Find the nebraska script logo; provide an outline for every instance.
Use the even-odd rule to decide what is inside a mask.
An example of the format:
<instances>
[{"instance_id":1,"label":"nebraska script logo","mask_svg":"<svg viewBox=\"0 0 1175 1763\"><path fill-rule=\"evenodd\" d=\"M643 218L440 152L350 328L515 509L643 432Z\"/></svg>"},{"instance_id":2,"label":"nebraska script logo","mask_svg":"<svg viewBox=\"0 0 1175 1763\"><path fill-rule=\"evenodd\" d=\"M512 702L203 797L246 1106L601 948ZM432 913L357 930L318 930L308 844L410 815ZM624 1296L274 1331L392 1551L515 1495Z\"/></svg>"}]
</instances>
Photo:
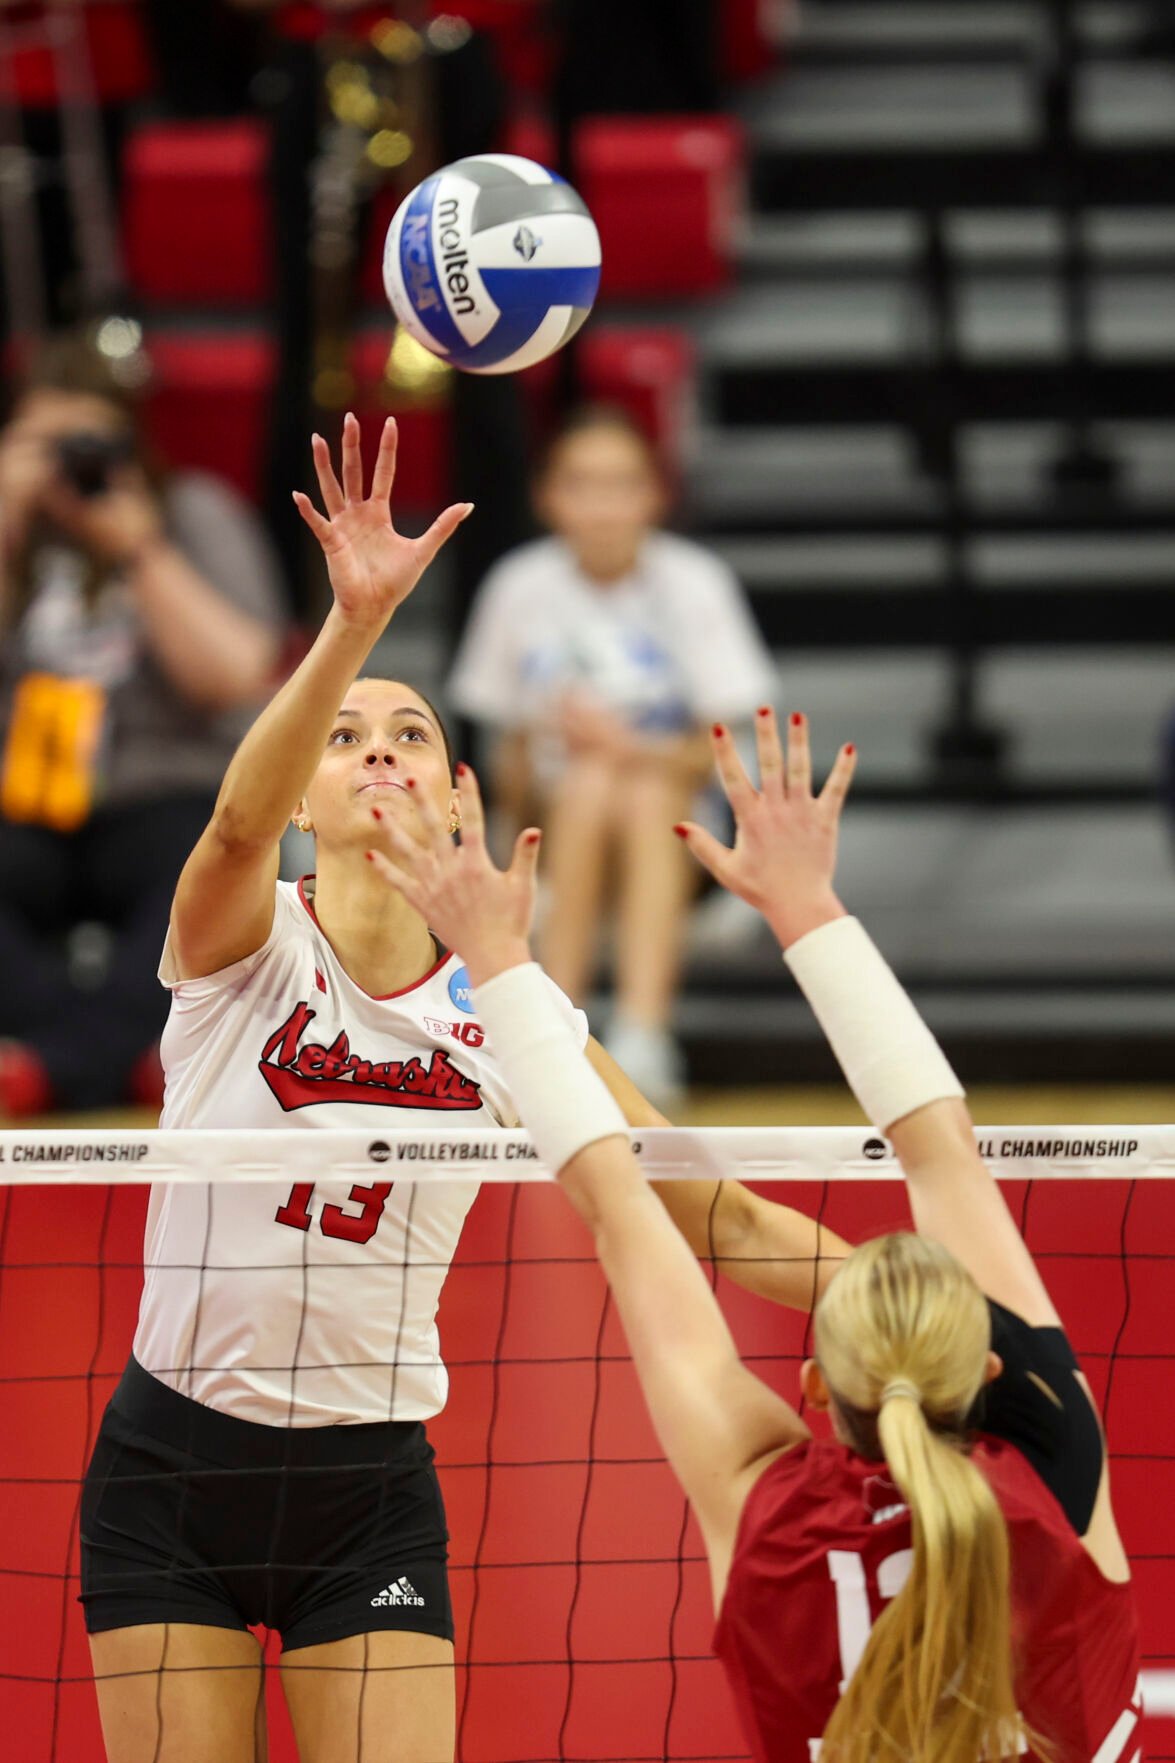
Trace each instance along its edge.
<instances>
[{"instance_id":1,"label":"nebraska script logo","mask_svg":"<svg viewBox=\"0 0 1175 1763\"><path fill-rule=\"evenodd\" d=\"M302 1001L264 1046L259 1069L284 1112L318 1103L337 1102L432 1110L477 1110L481 1105L480 1088L452 1065L445 1050L435 1049L426 1068L419 1056L374 1063L351 1052L347 1033L341 1032L330 1046L308 1040L299 1047L300 1038L317 1013Z\"/></svg>"}]
</instances>

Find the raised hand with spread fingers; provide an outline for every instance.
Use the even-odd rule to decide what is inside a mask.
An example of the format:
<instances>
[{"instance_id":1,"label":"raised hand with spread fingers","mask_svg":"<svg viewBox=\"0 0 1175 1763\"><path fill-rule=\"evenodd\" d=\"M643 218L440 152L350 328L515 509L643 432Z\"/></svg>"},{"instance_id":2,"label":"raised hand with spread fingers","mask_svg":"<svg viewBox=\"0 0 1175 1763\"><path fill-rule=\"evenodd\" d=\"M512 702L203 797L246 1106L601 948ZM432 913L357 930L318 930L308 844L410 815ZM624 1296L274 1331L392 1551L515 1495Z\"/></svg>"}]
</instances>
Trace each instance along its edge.
<instances>
[{"instance_id":1,"label":"raised hand with spread fingers","mask_svg":"<svg viewBox=\"0 0 1175 1763\"><path fill-rule=\"evenodd\" d=\"M756 743L760 777L758 790L751 784L728 729L715 724L713 742L718 774L736 821L736 838L732 849L695 823L680 823L675 829L697 859L722 886L746 901L763 915L783 947L845 911L833 891L840 817L855 768L855 747L842 745L822 791L814 795L807 718L793 713L785 756L773 711L764 707L756 717Z\"/></svg>"},{"instance_id":2,"label":"raised hand with spread fingers","mask_svg":"<svg viewBox=\"0 0 1175 1763\"><path fill-rule=\"evenodd\" d=\"M398 434L395 418L388 417L382 432L369 495L365 497L360 425L350 412L344 420L341 461L342 479L337 478L326 441L316 433L312 442L314 462L326 516L322 515L303 492L295 490L293 498L302 518L322 547L338 613L348 624L380 629L410 594L426 568L474 506L469 503L454 504L444 510L421 537L413 540L395 531L390 504L395 475Z\"/></svg>"},{"instance_id":3,"label":"raised hand with spread fingers","mask_svg":"<svg viewBox=\"0 0 1175 1763\"><path fill-rule=\"evenodd\" d=\"M405 826L403 819L372 809L374 842L367 857L389 884L397 889L446 946L460 950L475 987L507 968L531 961L528 940L535 900L535 878L541 835L537 829L527 828L517 838L509 868L497 869L485 845L484 811L476 776L467 765L457 765L461 836L459 846L433 804L410 777L405 780L415 807L415 825Z\"/></svg>"}]
</instances>

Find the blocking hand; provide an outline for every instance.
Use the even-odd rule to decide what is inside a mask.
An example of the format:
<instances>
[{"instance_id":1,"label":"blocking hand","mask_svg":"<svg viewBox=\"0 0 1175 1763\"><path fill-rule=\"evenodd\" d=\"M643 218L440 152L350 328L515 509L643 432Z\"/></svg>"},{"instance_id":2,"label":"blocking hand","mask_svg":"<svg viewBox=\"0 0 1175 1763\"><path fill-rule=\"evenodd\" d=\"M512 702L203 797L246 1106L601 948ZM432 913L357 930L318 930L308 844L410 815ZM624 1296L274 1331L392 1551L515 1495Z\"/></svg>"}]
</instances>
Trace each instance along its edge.
<instances>
[{"instance_id":1,"label":"blocking hand","mask_svg":"<svg viewBox=\"0 0 1175 1763\"><path fill-rule=\"evenodd\" d=\"M700 862L720 884L762 912L784 947L818 925L844 912L832 891L840 817L855 766L855 748L843 745L820 795L813 795L807 718L793 715L785 758L773 712L763 709L756 718L756 741L760 778L758 790L751 784L728 729L716 725L713 741L717 770L736 822L735 844L729 849L702 827L684 822L676 829Z\"/></svg>"}]
</instances>

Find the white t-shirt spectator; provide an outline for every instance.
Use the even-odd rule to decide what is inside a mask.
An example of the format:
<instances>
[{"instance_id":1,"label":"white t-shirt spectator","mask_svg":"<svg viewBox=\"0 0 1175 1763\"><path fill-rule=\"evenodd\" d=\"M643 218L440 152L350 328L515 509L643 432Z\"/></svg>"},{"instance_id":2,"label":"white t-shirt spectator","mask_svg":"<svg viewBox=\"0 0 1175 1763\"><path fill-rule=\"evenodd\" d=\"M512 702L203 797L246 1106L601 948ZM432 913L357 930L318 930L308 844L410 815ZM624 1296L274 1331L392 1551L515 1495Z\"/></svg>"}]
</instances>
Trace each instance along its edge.
<instances>
[{"instance_id":1,"label":"white t-shirt spectator","mask_svg":"<svg viewBox=\"0 0 1175 1763\"><path fill-rule=\"evenodd\" d=\"M481 587L447 688L450 701L461 714L498 727L543 724L562 695L578 686L617 710L632 728L653 736L680 733L701 723L744 720L778 692L774 667L733 572L705 549L675 535L659 532L647 539L635 569L625 578L603 586L584 576L570 548L560 538L544 538L512 551L493 568ZM544 746L537 768L549 777L558 766L558 748Z\"/></svg>"}]
</instances>

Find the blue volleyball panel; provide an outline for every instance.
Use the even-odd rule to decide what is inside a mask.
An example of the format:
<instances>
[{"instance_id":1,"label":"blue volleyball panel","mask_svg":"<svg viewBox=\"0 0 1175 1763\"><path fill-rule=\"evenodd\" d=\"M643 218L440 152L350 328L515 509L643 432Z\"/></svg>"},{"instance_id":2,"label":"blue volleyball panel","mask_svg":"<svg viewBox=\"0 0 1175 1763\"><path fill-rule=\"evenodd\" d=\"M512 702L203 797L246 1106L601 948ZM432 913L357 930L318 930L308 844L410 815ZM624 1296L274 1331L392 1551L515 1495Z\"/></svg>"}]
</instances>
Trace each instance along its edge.
<instances>
[{"instance_id":1,"label":"blue volleyball panel","mask_svg":"<svg viewBox=\"0 0 1175 1763\"><path fill-rule=\"evenodd\" d=\"M481 274L485 287L503 315L524 308L531 315L532 327L540 321L543 312L551 306L590 307L596 298L601 274L599 265L542 268L529 266L514 268L481 268Z\"/></svg>"},{"instance_id":2,"label":"blue volleyball panel","mask_svg":"<svg viewBox=\"0 0 1175 1763\"><path fill-rule=\"evenodd\" d=\"M413 194L404 217L399 250L401 272L417 320L454 360L467 348L465 339L448 310L445 292L438 272L433 242L433 208L442 173L437 173L423 182Z\"/></svg>"},{"instance_id":3,"label":"blue volleyball panel","mask_svg":"<svg viewBox=\"0 0 1175 1763\"><path fill-rule=\"evenodd\" d=\"M523 310L504 311L488 336L479 343L470 346L462 342L450 352L449 358L452 364L460 368L476 370L490 367L511 357L528 343L545 318L547 309L544 304L539 311L529 304Z\"/></svg>"}]
</instances>

